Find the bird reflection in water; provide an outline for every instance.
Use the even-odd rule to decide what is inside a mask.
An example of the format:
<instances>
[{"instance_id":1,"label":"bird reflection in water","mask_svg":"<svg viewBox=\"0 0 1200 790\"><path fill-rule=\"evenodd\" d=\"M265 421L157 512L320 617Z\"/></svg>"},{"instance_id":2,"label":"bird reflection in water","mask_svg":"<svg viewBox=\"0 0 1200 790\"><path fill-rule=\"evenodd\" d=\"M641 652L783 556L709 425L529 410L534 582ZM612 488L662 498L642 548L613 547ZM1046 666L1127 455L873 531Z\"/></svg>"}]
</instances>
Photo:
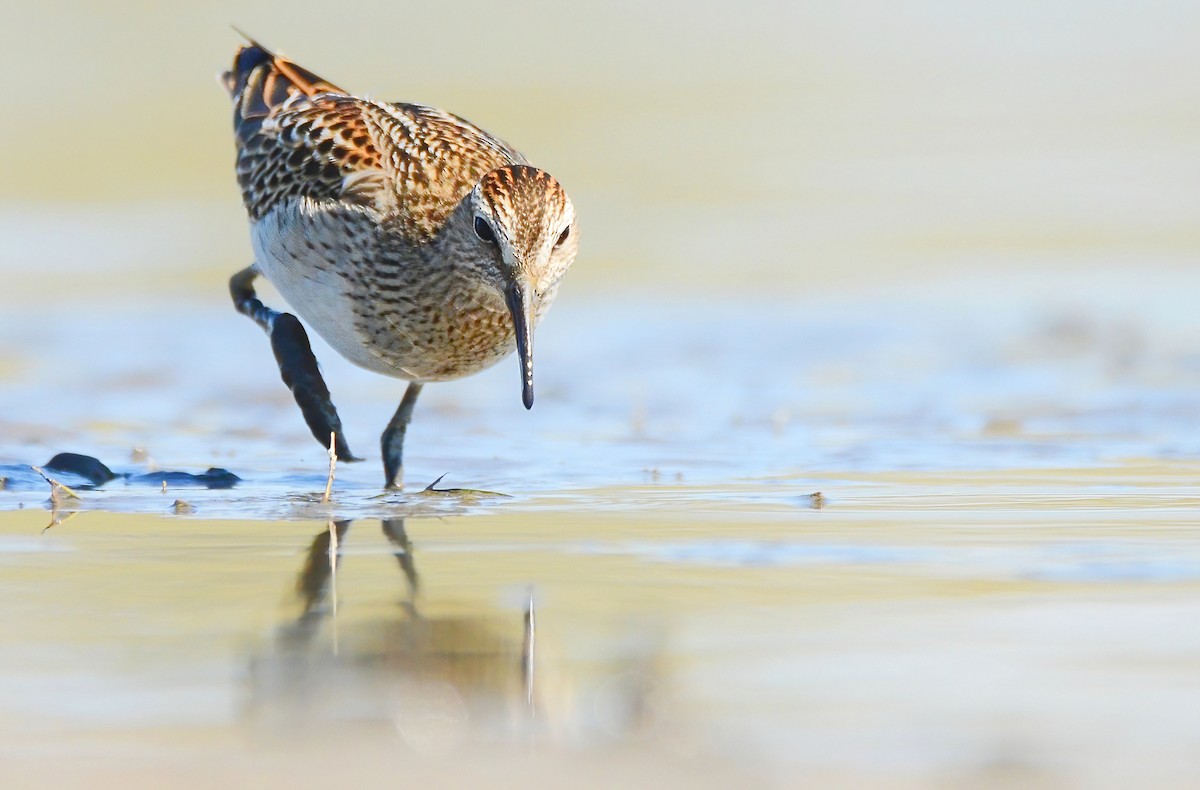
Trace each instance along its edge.
<instances>
[{"instance_id":1,"label":"bird reflection in water","mask_svg":"<svg viewBox=\"0 0 1200 790\"><path fill-rule=\"evenodd\" d=\"M280 627L268 647L252 660L247 712L257 723L290 731L332 724L391 724L414 751L445 753L468 735L468 726L522 732L533 726L538 703L535 679L533 595L527 595L523 616L494 611L468 615L428 616L418 606L420 579L403 518L382 519L382 527L403 580L401 601L364 618L360 610L373 608L357 600L355 617L339 616L338 573L352 521L332 521L313 538L295 585L302 609L298 617Z\"/></svg>"}]
</instances>

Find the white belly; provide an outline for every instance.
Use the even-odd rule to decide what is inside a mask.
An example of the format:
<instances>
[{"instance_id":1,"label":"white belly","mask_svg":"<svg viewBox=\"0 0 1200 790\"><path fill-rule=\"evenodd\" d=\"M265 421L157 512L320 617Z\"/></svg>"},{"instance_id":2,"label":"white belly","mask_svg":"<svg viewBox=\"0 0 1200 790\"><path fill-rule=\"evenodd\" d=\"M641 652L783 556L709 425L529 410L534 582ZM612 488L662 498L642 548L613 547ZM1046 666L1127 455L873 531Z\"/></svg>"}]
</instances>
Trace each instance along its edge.
<instances>
[{"instance_id":1,"label":"white belly","mask_svg":"<svg viewBox=\"0 0 1200 790\"><path fill-rule=\"evenodd\" d=\"M365 290L354 291L350 286L355 272L355 261L372 254L373 240L371 220L364 216L360 224L344 214L332 216L319 212L304 212L302 219L293 205L279 207L251 225L252 241L259 270L279 291L296 313L339 353L354 364L385 375L410 380L417 378L388 360L359 331L355 317L363 312L362 299L370 297ZM404 337L392 336L390 344L404 346Z\"/></svg>"}]
</instances>

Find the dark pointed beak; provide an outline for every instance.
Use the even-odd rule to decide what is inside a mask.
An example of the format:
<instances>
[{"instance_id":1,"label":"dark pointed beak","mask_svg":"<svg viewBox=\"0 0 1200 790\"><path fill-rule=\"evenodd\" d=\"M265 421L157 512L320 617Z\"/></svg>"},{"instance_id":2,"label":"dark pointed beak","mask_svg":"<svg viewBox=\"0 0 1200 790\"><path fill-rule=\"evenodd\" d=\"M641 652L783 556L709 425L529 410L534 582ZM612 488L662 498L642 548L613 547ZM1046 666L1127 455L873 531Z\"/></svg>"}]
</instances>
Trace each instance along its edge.
<instances>
[{"instance_id":1,"label":"dark pointed beak","mask_svg":"<svg viewBox=\"0 0 1200 790\"><path fill-rule=\"evenodd\" d=\"M522 400L527 409L531 409L534 401L533 378L533 331L534 319L532 287L526 280L518 279L508 286L505 293L507 306L512 316L517 348L517 354L521 369L522 383Z\"/></svg>"}]
</instances>

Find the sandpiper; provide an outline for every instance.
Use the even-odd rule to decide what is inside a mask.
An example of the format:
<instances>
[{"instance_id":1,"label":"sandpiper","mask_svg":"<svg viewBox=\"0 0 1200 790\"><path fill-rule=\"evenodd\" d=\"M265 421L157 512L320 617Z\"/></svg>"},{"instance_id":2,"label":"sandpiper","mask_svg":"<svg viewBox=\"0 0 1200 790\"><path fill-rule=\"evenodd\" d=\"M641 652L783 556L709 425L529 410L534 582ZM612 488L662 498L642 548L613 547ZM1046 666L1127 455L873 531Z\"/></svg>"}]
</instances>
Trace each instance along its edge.
<instances>
[{"instance_id":1,"label":"sandpiper","mask_svg":"<svg viewBox=\"0 0 1200 790\"><path fill-rule=\"evenodd\" d=\"M230 278L230 289L236 308L267 330L282 375L315 437L343 460L356 460L343 437L341 424L303 328L295 316L269 309L256 297L252 280L263 274L312 328L343 356L362 367L410 382L380 441L387 488L402 488L403 437L423 384L475 374L517 350L524 406L533 404L533 329L555 297L560 280L576 256L578 237L574 207L559 182L506 143L460 117L429 106L356 97L252 41L240 49L223 80L233 100L238 178L250 224L255 262Z\"/></svg>"}]
</instances>

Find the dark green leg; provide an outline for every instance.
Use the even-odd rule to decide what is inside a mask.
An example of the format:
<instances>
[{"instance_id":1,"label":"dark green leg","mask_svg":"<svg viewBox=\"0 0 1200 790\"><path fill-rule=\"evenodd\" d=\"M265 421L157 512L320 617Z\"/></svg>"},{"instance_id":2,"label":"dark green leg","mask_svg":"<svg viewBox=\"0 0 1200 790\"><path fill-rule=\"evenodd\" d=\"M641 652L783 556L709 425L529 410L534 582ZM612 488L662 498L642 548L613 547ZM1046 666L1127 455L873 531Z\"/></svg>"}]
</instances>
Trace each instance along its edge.
<instances>
[{"instance_id":1,"label":"dark green leg","mask_svg":"<svg viewBox=\"0 0 1200 790\"><path fill-rule=\"evenodd\" d=\"M331 433L335 435L335 448L338 459L346 462L362 460L351 453L345 440L340 419L319 369L305 329L294 315L275 311L265 306L257 297L252 282L259 274L257 267L252 265L234 275L230 281L230 291L236 309L253 320L268 333L283 381L292 393L310 430L321 445L328 448Z\"/></svg>"},{"instance_id":2,"label":"dark green leg","mask_svg":"<svg viewBox=\"0 0 1200 790\"><path fill-rule=\"evenodd\" d=\"M407 426L410 422L417 398L422 388L422 384L413 381L408 387L398 408L381 437L381 446L385 470L385 487L398 490L403 488L403 444Z\"/></svg>"}]
</instances>

